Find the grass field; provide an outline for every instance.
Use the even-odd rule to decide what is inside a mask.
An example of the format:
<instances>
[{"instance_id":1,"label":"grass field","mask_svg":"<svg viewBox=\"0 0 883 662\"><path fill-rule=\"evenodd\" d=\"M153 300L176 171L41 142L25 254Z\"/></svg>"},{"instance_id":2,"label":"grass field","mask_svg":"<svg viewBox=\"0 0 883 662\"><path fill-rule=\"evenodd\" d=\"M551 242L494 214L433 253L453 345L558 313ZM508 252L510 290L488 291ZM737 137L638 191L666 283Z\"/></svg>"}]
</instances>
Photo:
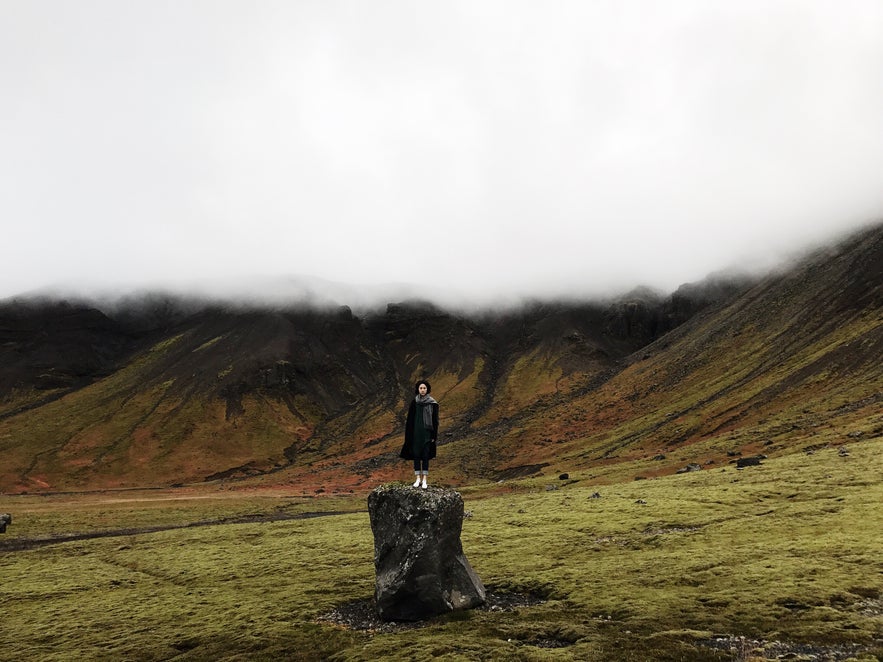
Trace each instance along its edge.
<instances>
[{"instance_id":1,"label":"grass field","mask_svg":"<svg viewBox=\"0 0 883 662\"><path fill-rule=\"evenodd\" d=\"M484 582L498 592L542 594L544 603L507 611L476 610L436 619L417 629L388 632L349 630L320 618L337 606L371 597L373 590L373 544L364 495L308 499L276 493L153 491L0 498L0 512L11 512L14 519L0 546L74 533L105 531L116 535L0 551L0 659L5 660L560 660L761 660L766 659L875 660L883 653L883 438L849 444L846 457L832 447L771 458L756 467L713 466L693 473L600 485L577 473L562 481L555 476L461 488L469 516L463 523L463 550ZM304 519L281 519L318 511L336 514Z\"/></svg>"}]
</instances>

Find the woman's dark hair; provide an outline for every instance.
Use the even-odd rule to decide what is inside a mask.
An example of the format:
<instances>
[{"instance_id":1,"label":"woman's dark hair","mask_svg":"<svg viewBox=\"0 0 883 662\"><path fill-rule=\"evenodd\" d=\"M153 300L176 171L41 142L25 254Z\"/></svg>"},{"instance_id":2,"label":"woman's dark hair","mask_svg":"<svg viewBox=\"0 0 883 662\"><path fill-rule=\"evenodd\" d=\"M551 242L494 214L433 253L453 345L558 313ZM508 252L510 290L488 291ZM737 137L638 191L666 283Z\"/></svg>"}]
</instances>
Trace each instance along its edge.
<instances>
[{"instance_id":1,"label":"woman's dark hair","mask_svg":"<svg viewBox=\"0 0 883 662\"><path fill-rule=\"evenodd\" d=\"M419 380L415 385L415 394L419 394L419 387L421 384L425 384L427 388L427 393L428 395L431 391L431 386L429 382L425 380Z\"/></svg>"}]
</instances>

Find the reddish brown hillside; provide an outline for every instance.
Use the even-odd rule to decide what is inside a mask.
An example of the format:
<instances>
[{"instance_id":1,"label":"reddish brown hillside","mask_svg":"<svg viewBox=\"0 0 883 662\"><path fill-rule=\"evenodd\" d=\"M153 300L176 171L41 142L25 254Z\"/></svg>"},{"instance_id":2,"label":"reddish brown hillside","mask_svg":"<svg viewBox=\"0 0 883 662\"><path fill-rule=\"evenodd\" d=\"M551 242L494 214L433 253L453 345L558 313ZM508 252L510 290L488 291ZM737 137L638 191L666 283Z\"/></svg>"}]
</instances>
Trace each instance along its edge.
<instances>
[{"instance_id":1,"label":"reddish brown hillside","mask_svg":"<svg viewBox=\"0 0 883 662\"><path fill-rule=\"evenodd\" d=\"M503 315L466 318L420 303L390 305L385 312L359 319L345 308L330 312L226 309L156 298L108 314L63 303L11 304L0 310L4 374L0 386L0 450L3 454L0 482L2 490L98 489L264 476L288 481L286 472L312 472L321 462L357 467L364 478L388 459L382 452L398 436L407 391L418 376L431 375L437 396L445 401L445 438L457 438L483 419L490 421L527 406L550 392L567 390L610 371L621 358L653 339L647 329L614 305L537 305ZM530 382L532 390L526 394L521 384Z\"/></svg>"},{"instance_id":2,"label":"reddish brown hillside","mask_svg":"<svg viewBox=\"0 0 883 662\"><path fill-rule=\"evenodd\" d=\"M514 440L520 462L530 464L546 460L552 452L558 465L583 468L613 461L636 460L644 476L677 469L688 463L727 463L729 453L774 453L861 440L883 434L883 247L883 228L878 227L836 247L820 251L790 271L766 279L724 307L706 311L637 353L629 366L599 388L545 410L540 418L529 419ZM538 439L561 442L551 449Z\"/></svg>"},{"instance_id":3,"label":"reddish brown hillside","mask_svg":"<svg viewBox=\"0 0 883 662\"><path fill-rule=\"evenodd\" d=\"M622 469L643 477L673 471L689 462L726 464L729 453L780 452L859 440L881 434L883 227L878 226L757 284L718 280L682 288L670 298L639 290L621 300L598 304L537 303L509 313L465 317L418 302L390 305L385 312L358 318L346 308L331 312L227 309L169 302L102 313L86 308L62 307L76 324L46 324L57 311L30 317L10 305L0 311L4 363L0 383L0 491L96 489L212 482L221 485L282 485L303 491L354 489L408 473L397 457L406 398L415 378L428 376L444 411L437 476L458 483L564 470L593 473Z\"/></svg>"}]
</instances>

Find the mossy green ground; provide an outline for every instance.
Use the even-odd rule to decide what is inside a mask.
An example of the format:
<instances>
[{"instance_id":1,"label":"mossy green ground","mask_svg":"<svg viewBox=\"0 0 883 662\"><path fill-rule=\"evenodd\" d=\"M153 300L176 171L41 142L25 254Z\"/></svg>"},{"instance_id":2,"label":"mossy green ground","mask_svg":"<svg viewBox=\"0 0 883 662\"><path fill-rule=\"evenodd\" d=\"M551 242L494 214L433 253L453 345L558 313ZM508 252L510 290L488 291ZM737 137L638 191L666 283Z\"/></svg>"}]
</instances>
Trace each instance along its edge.
<instances>
[{"instance_id":1,"label":"mossy green ground","mask_svg":"<svg viewBox=\"0 0 883 662\"><path fill-rule=\"evenodd\" d=\"M835 447L781 456L741 471L729 466L651 480L595 484L587 475L573 474L564 482L555 476L462 489L467 511L462 538L467 557L486 584L501 590L546 594L546 603L509 612L473 611L438 619L419 629L390 633L351 631L319 619L335 607L373 594L373 542L363 497L299 501L293 498L232 495L183 500L95 497L17 497L0 499L0 511L13 512L14 524L0 541L58 533L175 524L254 513L359 510L323 518L242 524L226 524L64 543L2 554L0 565L0 660L364 660L393 659L502 660L752 660L751 654L706 648L701 641L714 633L826 645L857 643L864 647L858 658L877 659L883 646L883 438L851 444L845 458ZM539 647L545 640L559 643L560 648Z\"/></svg>"}]
</instances>

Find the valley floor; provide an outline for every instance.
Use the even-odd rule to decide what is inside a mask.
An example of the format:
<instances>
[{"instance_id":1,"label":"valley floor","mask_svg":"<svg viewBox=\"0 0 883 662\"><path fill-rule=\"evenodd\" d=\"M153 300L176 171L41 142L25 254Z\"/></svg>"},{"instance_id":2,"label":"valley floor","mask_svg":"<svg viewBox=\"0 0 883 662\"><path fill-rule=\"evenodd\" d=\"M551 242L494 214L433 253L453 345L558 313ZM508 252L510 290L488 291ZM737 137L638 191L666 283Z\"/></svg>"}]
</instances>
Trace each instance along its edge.
<instances>
[{"instance_id":1,"label":"valley floor","mask_svg":"<svg viewBox=\"0 0 883 662\"><path fill-rule=\"evenodd\" d=\"M501 660L648 660L881 659L883 646L883 438L851 444L845 454L836 448L788 454L739 470L732 465L655 479L599 484L578 472L561 481L557 475L460 488L469 516L464 521L463 546L472 565L501 601L498 606L434 619L415 628L363 627L329 618L349 606L369 604L373 591L373 543L363 494L309 498L284 492L136 491L121 493L0 497L0 511L13 514L13 522L0 540L0 660L367 660L390 659ZM505 604L506 596L531 596L533 600Z\"/></svg>"}]
</instances>

